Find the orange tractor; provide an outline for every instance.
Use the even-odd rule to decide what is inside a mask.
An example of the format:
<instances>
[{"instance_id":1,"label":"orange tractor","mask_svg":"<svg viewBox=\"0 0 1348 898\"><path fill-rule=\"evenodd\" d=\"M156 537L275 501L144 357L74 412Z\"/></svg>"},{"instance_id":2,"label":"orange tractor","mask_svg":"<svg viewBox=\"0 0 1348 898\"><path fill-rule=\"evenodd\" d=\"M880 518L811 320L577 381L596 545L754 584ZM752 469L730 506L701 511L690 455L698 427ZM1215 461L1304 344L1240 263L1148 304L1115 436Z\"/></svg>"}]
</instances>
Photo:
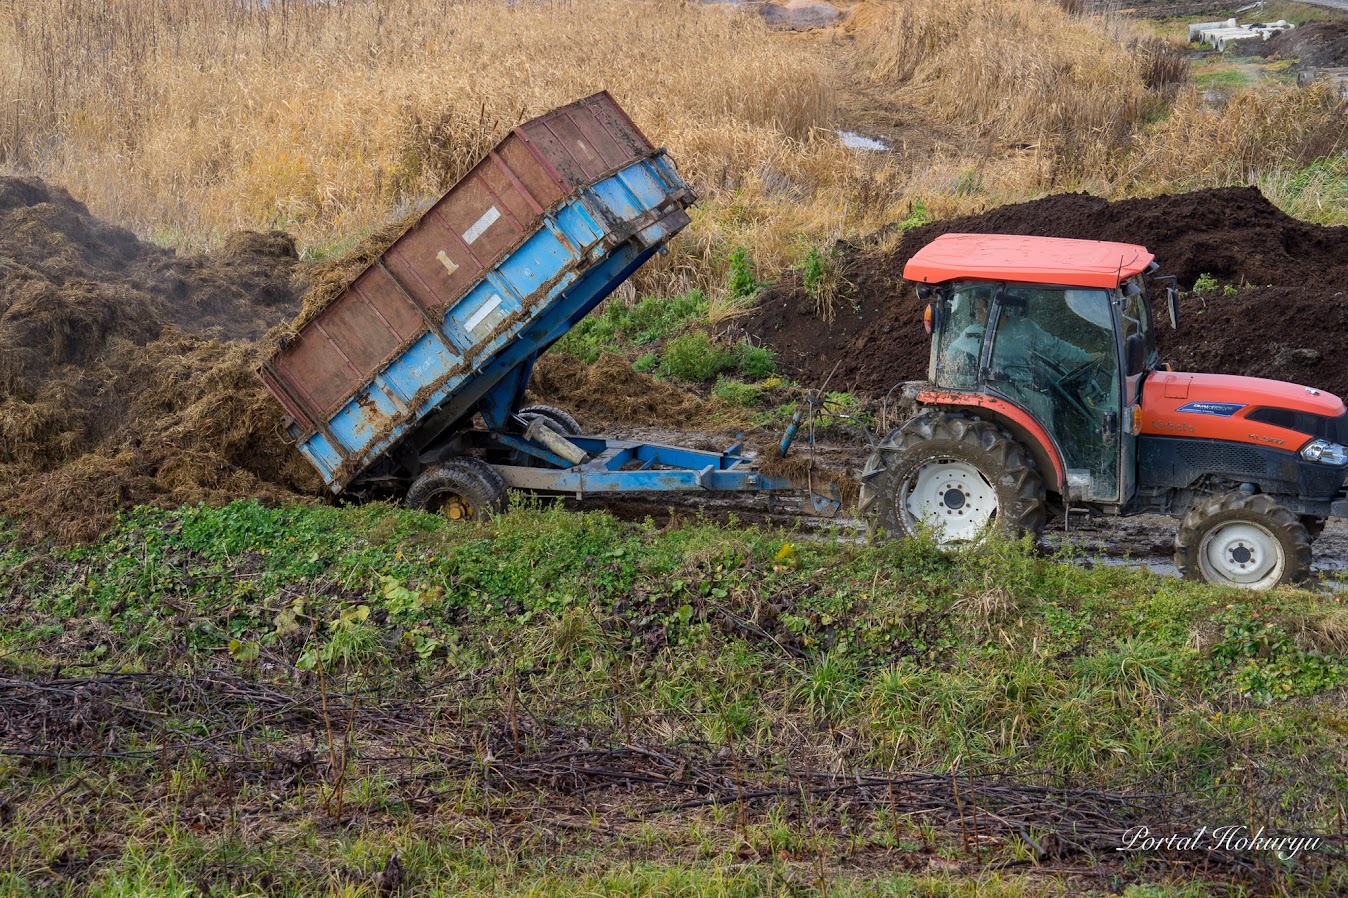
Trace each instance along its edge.
<instances>
[{"instance_id":1,"label":"orange tractor","mask_svg":"<svg viewBox=\"0 0 1348 898\"><path fill-rule=\"evenodd\" d=\"M1348 517L1348 409L1340 398L1313 388L1260 378L1175 372L1160 364L1146 287L1158 265L1144 247L1119 243L997 235L950 234L937 238L908 261L903 277L916 282L933 342L927 382L916 393L919 411L880 443L863 472L860 507L874 533L901 535L926 530L944 544L974 543L990 532L1039 535L1050 516L1164 514L1181 517L1174 562L1185 578L1254 589L1298 581L1310 574L1311 546L1329 516ZM1170 286L1167 295L1171 324L1176 322L1178 293Z\"/></svg>"}]
</instances>

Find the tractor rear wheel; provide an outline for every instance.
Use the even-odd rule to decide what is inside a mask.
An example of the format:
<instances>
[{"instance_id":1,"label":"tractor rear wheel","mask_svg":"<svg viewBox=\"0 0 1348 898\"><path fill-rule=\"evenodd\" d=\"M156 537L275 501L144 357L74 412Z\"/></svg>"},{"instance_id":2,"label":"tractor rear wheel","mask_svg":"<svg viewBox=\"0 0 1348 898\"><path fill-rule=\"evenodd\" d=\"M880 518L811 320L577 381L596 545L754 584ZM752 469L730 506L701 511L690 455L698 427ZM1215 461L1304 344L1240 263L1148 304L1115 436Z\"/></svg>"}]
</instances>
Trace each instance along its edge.
<instances>
[{"instance_id":1,"label":"tractor rear wheel","mask_svg":"<svg viewBox=\"0 0 1348 898\"><path fill-rule=\"evenodd\" d=\"M442 514L453 520L486 521L505 507L506 485L498 472L490 465L480 459L465 456L455 458L424 471L413 483L406 496L405 504L410 508Z\"/></svg>"},{"instance_id":2,"label":"tractor rear wheel","mask_svg":"<svg viewBox=\"0 0 1348 898\"><path fill-rule=\"evenodd\" d=\"M942 547L978 543L996 531L1014 537L1024 534L1037 538L1045 526L1045 486L1030 454L1004 430L992 423L962 415L927 412L914 417L890 434L871 455L863 472L859 506L872 536L910 536L927 529Z\"/></svg>"},{"instance_id":3,"label":"tractor rear wheel","mask_svg":"<svg viewBox=\"0 0 1348 898\"><path fill-rule=\"evenodd\" d=\"M1174 560L1177 569L1185 579L1220 585L1262 590L1303 580L1311 573L1311 539L1304 524L1295 514L1267 495L1231 492L1209 497L1195 504L1185 515L1176 537Z\"/></svg>"}]
</instances>

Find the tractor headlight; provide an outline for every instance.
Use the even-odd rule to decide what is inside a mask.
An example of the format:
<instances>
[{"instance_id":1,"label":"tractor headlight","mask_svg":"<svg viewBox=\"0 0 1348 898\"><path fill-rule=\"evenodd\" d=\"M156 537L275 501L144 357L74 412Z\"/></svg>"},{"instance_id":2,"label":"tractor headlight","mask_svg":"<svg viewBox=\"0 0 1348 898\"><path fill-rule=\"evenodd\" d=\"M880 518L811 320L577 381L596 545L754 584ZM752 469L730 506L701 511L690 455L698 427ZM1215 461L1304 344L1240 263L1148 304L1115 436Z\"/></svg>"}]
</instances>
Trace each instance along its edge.
<instances>
[{"instance_id":1,"label":"tractor headlight","mask_svg":"<svg viewBox=\"0 0 1348 898\"><path fill-rule=\"evenodd\" d=\"M1348 449L1341 445L1321 439L1315 439L1309 443L1300 451L1300 455L1307 460L1329 465L1342 466L1348 463Z\"/></svg>"}]
</instances>

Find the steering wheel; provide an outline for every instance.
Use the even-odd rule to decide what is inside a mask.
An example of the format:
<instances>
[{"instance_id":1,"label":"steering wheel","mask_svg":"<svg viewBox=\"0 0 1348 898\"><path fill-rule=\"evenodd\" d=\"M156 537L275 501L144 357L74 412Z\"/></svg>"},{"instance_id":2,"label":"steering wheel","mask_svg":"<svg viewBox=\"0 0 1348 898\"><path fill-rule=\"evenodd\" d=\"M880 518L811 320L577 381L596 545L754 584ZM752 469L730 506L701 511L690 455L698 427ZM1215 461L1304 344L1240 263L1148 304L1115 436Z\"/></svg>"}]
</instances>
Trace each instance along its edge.
<instances>
[{"instance_id":1,"label":"steering wheel","mask_svg":"<svg viewBox=\"0 0 1348 898\"><path fill-rule=\"evenodd\" d=\"M1030 354L1036 362L1048 370L1054 377L1048 381L1047 386L1052 393L1062 400L1064 404L1089 422L1094 422L1095 415L1082 396L1082 390L1087 384L1098 385L1084 377L1096 366L1098 359L1092 358L1073 368L1069 369L1043 354L1030 349Z\"/></svg>"}]
</instances>

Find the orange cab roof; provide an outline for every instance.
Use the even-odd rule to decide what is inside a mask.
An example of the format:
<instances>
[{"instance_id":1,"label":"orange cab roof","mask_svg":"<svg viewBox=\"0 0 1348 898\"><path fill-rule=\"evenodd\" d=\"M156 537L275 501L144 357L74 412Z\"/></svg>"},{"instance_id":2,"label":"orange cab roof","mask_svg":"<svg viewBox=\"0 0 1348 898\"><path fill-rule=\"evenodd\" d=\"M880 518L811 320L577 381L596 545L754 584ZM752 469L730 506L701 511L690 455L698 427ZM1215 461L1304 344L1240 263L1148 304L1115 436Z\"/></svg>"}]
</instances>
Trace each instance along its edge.
<instances>
[{"instance_id":1,"label":"orange cab roof","mask_svg":"<svg viewBox=\"0 0 1348 898\"><path fill-rule=\"evenodd\" d=\"M1072 239L1001 235L945 234L930 242L909 260L902 273L906 279L926 283L940 283L953 280L995 280L1088 287L1115 288L1124 280L1146 270L1155 257L1142 246L1121 243Z\"/></svg>"}]
</instances>

